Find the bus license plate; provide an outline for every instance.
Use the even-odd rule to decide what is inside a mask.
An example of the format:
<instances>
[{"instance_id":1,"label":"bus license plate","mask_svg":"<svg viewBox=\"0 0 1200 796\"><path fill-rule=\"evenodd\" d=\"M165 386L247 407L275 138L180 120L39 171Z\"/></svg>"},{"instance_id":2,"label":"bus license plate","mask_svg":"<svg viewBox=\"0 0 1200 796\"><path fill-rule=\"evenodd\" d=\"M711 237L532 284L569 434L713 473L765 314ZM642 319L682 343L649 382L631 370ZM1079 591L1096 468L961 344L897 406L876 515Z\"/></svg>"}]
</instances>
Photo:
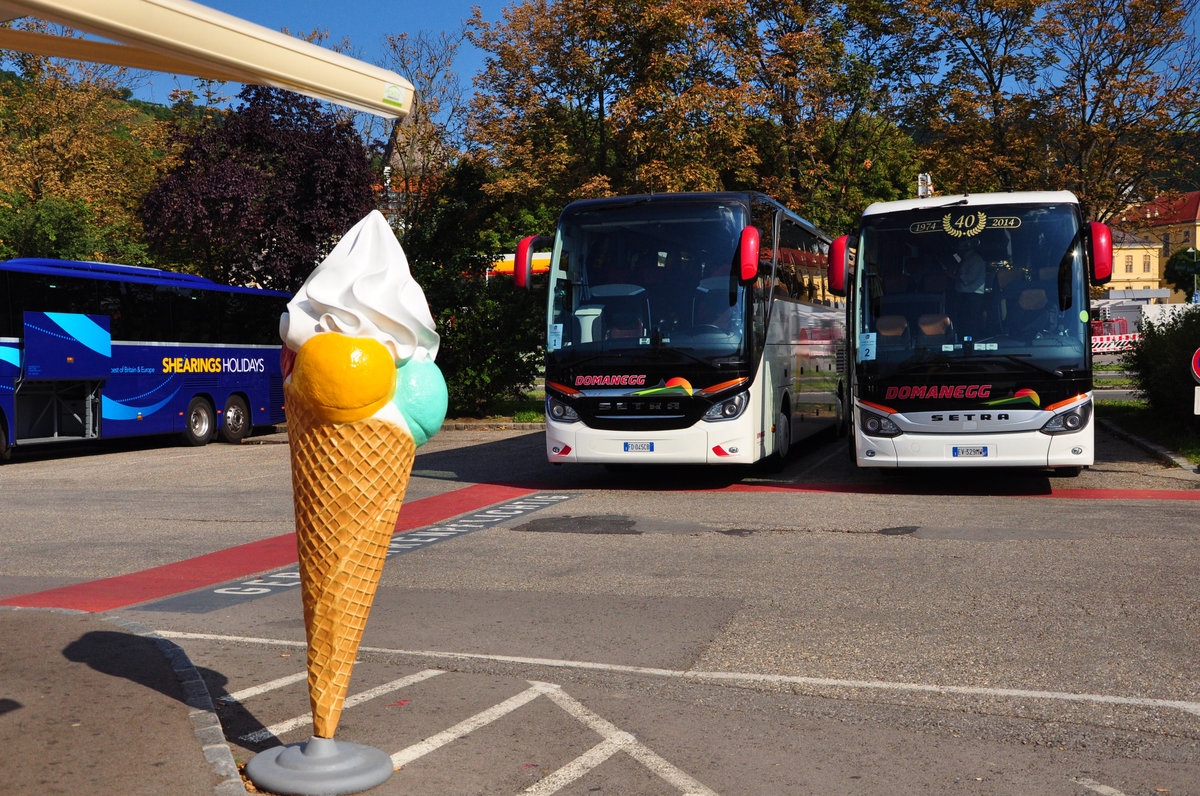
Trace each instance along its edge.
<instances>
[{"instance_id":1,"label":"bus license plate","mask_svg":"<svg viewBox=\"0 0 1200 796\"><path fill-rule=\"evenodd\" d=\"M649 441L643 441L639 442L624 442L624 452L653 452L654 448L654 443Z\"/></svg>"},{"instance_id":2,"label":"bus license plate","mask_svg":"<svg viewBox=\"0 0 1200 796\"><path fill-rule=\"evenodd\" d=\"M952 454L954 458L963 457L987 457L989 454L988 446L953 446L952 450Z\"/></svg>"}]
</instances>

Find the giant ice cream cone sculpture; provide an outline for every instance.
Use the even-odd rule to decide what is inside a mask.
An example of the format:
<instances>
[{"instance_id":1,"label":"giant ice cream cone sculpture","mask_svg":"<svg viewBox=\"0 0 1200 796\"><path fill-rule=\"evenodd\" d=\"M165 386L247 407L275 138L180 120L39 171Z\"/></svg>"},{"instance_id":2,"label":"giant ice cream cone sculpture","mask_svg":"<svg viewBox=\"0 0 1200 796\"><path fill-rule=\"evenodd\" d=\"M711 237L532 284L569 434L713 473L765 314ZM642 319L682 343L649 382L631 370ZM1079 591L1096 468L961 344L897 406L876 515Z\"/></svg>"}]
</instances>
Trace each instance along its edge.
<instances>
[{"instance_id":1,"label":"giant ice cream cone sculpture","mask_svg":"<svg viewBox=\"0 0 1200 796\"><path fill-rule=\"evenodd\" d=\"M412 279L402 250L382 216L374 212L352 229L294 297L283 320L285 391L303 608L308 644L308 682L315 737L332 738L340 718L354 663L411 471L416 448L438 429L445 411L445 386L433 361L439 341L422 291Z\"/></svg>"}]
</instances>

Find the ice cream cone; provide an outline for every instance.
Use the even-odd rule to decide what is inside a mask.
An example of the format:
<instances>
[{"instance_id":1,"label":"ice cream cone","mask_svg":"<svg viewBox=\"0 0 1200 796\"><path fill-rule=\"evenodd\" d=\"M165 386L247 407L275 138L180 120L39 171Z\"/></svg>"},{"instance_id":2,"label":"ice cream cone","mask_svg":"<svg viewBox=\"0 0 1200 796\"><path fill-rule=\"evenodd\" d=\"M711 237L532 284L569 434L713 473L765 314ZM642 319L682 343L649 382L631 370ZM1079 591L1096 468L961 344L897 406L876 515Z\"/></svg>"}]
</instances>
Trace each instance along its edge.
<instances>
[{"instance_id":1,"label":"ice cream cone","mask_svg":"<svg viewBox=\"0 0 1200 796\"><path fill-rule=\"evenodd\" d=\"M303 607L308 640L308 679L315 737L332 738L340 717L354 663L413 464L416 449L412 435L403 426L375 416L342 423L323 420L304 394L287 382L285 388Z\"/></svg>"}]
</instances>

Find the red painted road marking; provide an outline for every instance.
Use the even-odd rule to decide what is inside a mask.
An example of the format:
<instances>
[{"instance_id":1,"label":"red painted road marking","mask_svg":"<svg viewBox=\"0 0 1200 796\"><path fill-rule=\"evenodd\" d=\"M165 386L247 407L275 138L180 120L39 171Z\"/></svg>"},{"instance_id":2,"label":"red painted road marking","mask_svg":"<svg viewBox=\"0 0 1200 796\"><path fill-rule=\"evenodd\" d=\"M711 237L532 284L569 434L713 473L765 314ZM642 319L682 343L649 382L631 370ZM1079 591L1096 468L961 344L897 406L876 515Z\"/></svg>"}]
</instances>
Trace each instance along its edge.
<instances>
[{"instance_id":1,"label":"red painted road marking","mask_svg":"<svg viewBox=\"0 0 1200 796\"><path fill-rule=\"evenodd\" d=\"M244 579L254 574L296 564L298 559L294 532L138 572L2 599L0 606L43 607L102 612L175 595L225 582ZM538 490L499 485L479 484L404 504L396 525L397 533L436 524L451 517L531 494Z\"/></svg>"},{"instance_id":2,"label":"red painted road marking","mask_svg":"<svg viewBox=\"0 0 1200 796\"><path fill-rule=\"evenodd\" d=\"M751 492L797 492L820 493L869 494L907 496L935 496L1002 497L1101 500L1141 500L1200 501L1200 490L1103 489L1091 489L1087 488L1054 490L1047 492L1019 491L986 493L976 489L947 490L935 487L903 489L885 485L817 484L774 485L764 484L733 484L728 486L704 491Z\"/></svg>"}]
</instances>

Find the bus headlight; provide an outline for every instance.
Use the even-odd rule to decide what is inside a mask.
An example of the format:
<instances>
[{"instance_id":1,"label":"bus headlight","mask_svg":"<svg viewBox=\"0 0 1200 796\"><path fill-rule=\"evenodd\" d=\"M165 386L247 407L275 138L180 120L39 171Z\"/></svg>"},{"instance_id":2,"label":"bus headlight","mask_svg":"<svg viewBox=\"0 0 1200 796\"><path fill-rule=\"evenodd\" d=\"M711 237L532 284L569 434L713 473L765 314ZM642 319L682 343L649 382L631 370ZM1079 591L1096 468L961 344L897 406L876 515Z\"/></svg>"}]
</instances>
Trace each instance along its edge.
<instances>
[{"instance_id":1,"label":"bus headlight","mask_svg":"<svg viewBox=\"0 0 1200 796\"><path fill-rule=\"evenodd\" d=\"M903 432L888 416L874 413L860 408L860 428L865 435L879 437L897 437Z\"/></svg>"},{"instance_id":2,"label":"bus headlight","mask_svg":"<svg viewBox=\"0 0 1200 796\"><path fill-rule=\"evenodd\" d=\"M573 408L564 402L547 394L546 401L546 410L547 416L551 419L559 422L570 423L579 421L579 415Z\"/></svg>"},{"instance_id":3,"label":"bus headlight","mask_svg":"<svg viewBox=\"0 0 1200 796\"><path fill-rule=\"evenodd\" d=\"M1062 434L1076 432L1084 428L1089 422L1092 405L1090 401L1069 411L1054 416L1041 427L1040 432L1050 435Z\"/></svg>"},{"instance_id":4,"label":"bus headlight","mask_svg":"<svg viewBox=\"0 0 1200 796\"><path fill-rule=\"evenodd\" d=\"M737 418L743 413L748 403L748 394L743 391L729 398L715 404L704 414L703 419L709 422L731 420Z\"/></svg>"}]
</instances>

